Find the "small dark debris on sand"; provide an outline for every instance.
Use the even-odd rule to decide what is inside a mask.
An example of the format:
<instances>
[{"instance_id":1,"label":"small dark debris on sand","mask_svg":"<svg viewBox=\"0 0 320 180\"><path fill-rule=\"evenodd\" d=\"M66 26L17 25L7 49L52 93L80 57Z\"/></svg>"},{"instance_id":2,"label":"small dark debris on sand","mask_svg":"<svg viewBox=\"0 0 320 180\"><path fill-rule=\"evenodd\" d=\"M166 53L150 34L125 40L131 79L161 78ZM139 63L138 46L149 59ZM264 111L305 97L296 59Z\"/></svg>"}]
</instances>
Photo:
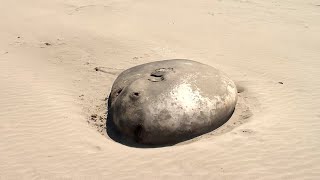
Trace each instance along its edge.
<instances>
[{"instance_id":1,"label":"small dark debris on sand","mask_svg":"<svg viewBox=\"0 0 320 180\"><path fill-rule=\"evenodd\" d=\"M106 126L106 116L104 115L92 114L88 120L89 121L87 121L89 125L90 125L96 129L103 135L104 135L106 131L105 132Z\"/></svg>"},{"instance_id":2,"label":"small dark debris on sand","mask_svg":"<svg viewBox=\"0 0 320 180\"><path fill-rule=\"evenodd\" d=\"M280 84L285 84L282 82L277 82Z\"/></svg>"},{"instance_id":3,"label":"small dark debris on sand","mask_svg":"<svg viewBox=\"0 0 320 180\"><path fill-rule=\"evenodd\" d=\"M91 116L91 120L92 120L96 121L97 117L97 114L92 114Z\"/></svg>"}]
</instances>

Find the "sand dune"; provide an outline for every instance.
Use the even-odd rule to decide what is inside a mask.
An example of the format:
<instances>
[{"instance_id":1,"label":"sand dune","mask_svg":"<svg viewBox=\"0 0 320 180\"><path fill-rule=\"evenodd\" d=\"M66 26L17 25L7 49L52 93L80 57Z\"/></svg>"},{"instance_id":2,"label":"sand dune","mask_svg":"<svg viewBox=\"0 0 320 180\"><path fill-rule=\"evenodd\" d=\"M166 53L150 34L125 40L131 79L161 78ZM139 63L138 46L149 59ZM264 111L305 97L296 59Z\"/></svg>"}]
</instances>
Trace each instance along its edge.
<instances>
[{"instance_id":1,"label":"sand dune","mask_svg":"<svg viewBox=\"0 0 320 180\"><path fill-rule=\"evenodd\" d=\"M89 0L56 0L48 1L33 0L29 1L2 1L0 8L0 39L0 99L0 179L100 179L117 178L121 179L142 178L176 179L181 177L191 179L319 179L320 175L320 115L319 110L320 88L319 72L320 64L320 2L316 0L269 1L255 0L177 1L179 0L147 1L123 0L115 1ZM228 123L216 131L200 137L192 141L169 147L144 149L125 146L110 139L105 132L105 117L106 109L105 100L117 75L123 70L142 63L173 58L183 58L196 60L218 68L225 72L235 81L241 90L239 102L235 113Z\"/></svg>"}]
</instances>

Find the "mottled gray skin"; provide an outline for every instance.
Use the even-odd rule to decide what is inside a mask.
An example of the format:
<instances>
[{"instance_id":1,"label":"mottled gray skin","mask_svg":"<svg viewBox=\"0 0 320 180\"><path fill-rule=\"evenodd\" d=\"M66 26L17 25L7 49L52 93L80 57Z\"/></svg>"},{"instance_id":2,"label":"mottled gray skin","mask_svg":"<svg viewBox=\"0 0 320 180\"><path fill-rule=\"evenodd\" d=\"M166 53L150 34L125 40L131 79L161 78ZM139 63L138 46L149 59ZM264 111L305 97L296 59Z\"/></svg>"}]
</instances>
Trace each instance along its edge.
<instances>
[{"instance_id":1,"label":"mottled gray skin","mask_svg":"<svg viewBox=\"0 0 320 180\"><path fill-rule=\"evenodd\" d=\"M233 113L237 99L237 91L235 83L223 73L213 67L197 62L189 60L176 59L170 60L160 61L144 64L126 70L119 75L115 81L112 88L109 99L109 114L117 129L125 136L143 144L160 145L170 144L179 142L204 134L213 130L225 123Z\"/></svg>"}]
</instances>

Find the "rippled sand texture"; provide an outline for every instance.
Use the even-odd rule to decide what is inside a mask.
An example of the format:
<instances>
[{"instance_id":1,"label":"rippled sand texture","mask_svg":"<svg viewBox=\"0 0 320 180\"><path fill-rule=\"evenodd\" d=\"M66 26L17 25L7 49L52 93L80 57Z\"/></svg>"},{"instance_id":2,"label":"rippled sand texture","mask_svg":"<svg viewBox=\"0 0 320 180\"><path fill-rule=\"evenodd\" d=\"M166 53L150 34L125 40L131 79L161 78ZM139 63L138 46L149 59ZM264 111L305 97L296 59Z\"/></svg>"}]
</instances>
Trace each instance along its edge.
<instances>
[{"instance_id":1,"label":"rippled sand texture","mask_svg":"<svg viewBox=\"0 0 320 180\"><path fill-rule=\"evenodd\" d=\"M181 177L195 179L320 179L320 90L320 32L320 0L291 0L275 1L253 0L203 0L199 1L159 0L120 0L116 1L104 0L49 0L9 1L2 0L0 7L0 86L0 179L13 179L110 178L175 179ZM106 107L105 100L118 73L125 69L142 63L171 58L182 58L193 59L218 68L227 73L244 91L240 93L243 111L251 111L238 116L247 121L216 135L207 135L193 142L171 147L151 149L132 148L115 142L106 136L103 130Z\"/></svg>"}]
</instances>

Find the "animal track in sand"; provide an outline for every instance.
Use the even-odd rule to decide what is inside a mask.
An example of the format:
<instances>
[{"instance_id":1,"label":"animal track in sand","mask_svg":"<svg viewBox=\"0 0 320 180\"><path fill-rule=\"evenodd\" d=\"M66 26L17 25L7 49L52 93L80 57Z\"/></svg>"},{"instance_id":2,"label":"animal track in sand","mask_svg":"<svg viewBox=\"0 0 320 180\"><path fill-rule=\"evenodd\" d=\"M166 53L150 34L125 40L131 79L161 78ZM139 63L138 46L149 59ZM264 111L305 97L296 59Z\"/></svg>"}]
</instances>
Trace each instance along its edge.
<instances>
[{"instance_id":1,"label":"animal track in sand","mask_svg":"<svg viewBox=\"0 0 320 180\"><path fill-rule=\"evenodd\" d=\"M122 69L113 68L107 67L95 67L94 70L97 71L113 75L117 75L118 74L122 71L124 70Z\"/></svg>"},{"instance_id":2,"label":"animal track in sand","mask_svg":"<svg viewBox=\"0 0 320 180\"><path fill-rule=\"evenodd\" d=\"M110 6L104 5L84 5L82 6L75 7L71 12L67 13L70 15L76 14L75 13L83 11L87 9L98 8L103 8L101 9L110 8Z\"/></svg>"}]
</instances>

